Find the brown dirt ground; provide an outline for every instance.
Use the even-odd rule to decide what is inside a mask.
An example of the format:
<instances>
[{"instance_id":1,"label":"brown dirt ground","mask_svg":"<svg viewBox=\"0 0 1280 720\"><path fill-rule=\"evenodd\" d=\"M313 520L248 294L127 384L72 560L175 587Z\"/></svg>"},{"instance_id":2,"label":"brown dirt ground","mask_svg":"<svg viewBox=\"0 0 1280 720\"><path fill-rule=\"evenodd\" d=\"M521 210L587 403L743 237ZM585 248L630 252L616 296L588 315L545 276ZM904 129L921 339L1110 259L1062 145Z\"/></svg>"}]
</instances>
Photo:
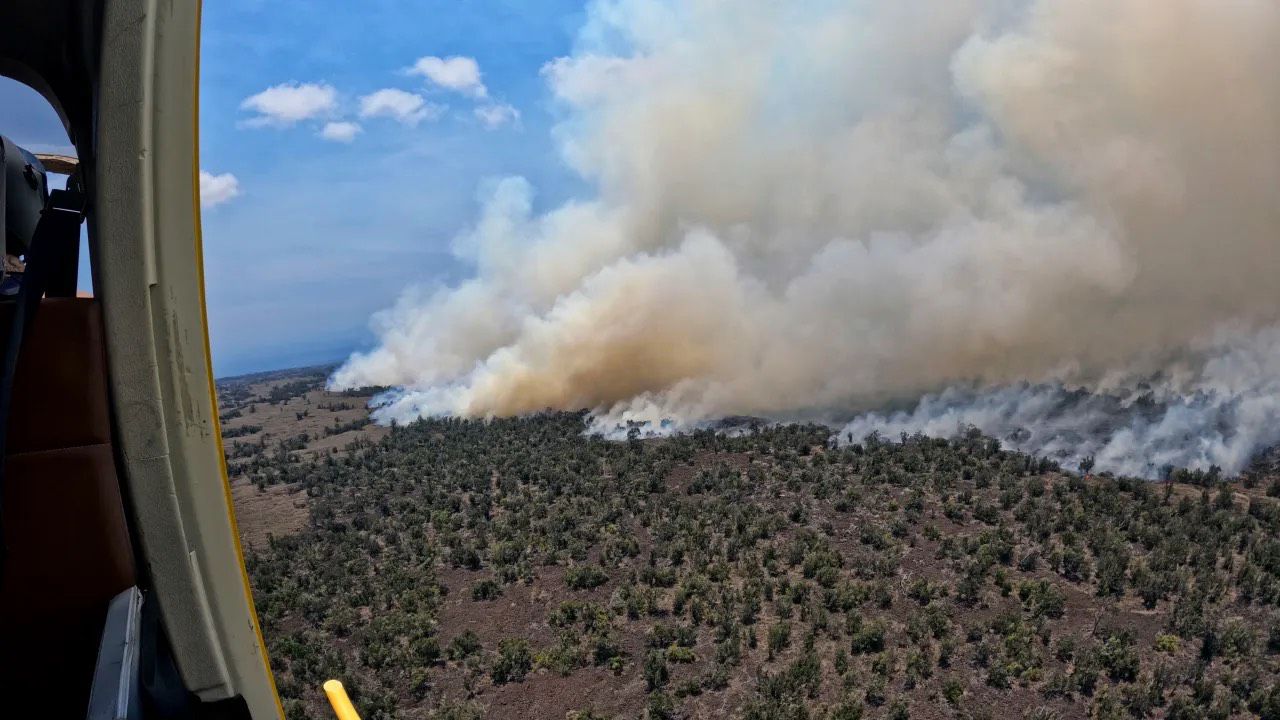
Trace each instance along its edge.
<instances>
[{"instance_id":1,"label":"brown dirt ground","mask_svg":"<svg viewBox=\"0 0 1280 720\"><path fill-rule=\"evenodd\" d=\"M242 414L223 423L223 433L247 426L261 426L261 431L233 438L223 438L229 452L237 443L249 445L265 441L268 453L278 441L294 438L306 432L310 439L296 457L320 457L329 453L340 453L357 439L375 443L389 432L387 428L370 424L359 429L326 435L327 429L369 417L369 396L344 396L317 388L273 406L266 400L273 388L294 381L295 377L267 380L249 385L249 399L221 409L225 413L237 408ZM239 477L232 482L232 496L242 541L248 547L256 548L264 546L269 536L283 537L297 532L306 526L310 516L306 497L293 485L268 486L262 491L246 480ZM249 458L229 458L231 467L246 462Z\"/></svg>"},{"instance_id":2,"label":"brown dirt ground","mask_svg":"<svg viewBox=\"0 0 1280 720\"><path fill-rule=\"evenodd\" d=\"M232 483L232 495L242 543L251 548L260 548L266 545L270 536L282 537L298 532L307 525L310 515L305 495L294 485L281 485L269 486L262 491L246 481L238 480Z\"/></svg>"}]
</instances>

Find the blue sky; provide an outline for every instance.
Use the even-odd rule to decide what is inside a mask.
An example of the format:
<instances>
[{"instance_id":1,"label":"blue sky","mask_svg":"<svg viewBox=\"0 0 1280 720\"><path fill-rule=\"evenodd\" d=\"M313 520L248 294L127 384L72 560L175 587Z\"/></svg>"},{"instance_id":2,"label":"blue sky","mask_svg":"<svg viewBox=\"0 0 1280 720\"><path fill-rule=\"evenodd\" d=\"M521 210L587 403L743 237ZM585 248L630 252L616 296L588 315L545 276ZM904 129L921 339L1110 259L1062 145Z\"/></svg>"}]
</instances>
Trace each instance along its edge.
<instances>
[{"instance_id":1,"label":"blue sky","mask_svg":"<svg viewBox=\"0 0 1280 720\"><path fill-rule=\"evenodd\" d=\"M373 341L367 325L372 313L391 304L406 286L454 281L468 273L449 253L450 240L475 216L477 188L488 178L522 174L538 188L540 206L557 203L580 188L560 160L549 133L556 118L540 70L545 63L567 53L582 18L582 3L559 0L376 0L361 3L224 0L204 4L201 122L203 168L212 175L233 174L240 194L203 212L210 325L218 374L339 360ZM241 107L249 97L281 84L332 87L335 107L289 126L253 126L254 111ZM424 57L474 59L486 97L478 98L474 87L451 88L405 71ZM392 109L361 118L361 99L387 88L422 99L417 123L410 112L397 120ZM489 129L475 114L476 108L513 107L520 119ZM317 134L330 123L356 123L363 129L348 143L326 140Z\"/></svg>"},{"instance_id":2,"label":"blue sky","mask_svg":"<svg viewBox=\"0 0 1280 720\"><path fill-rule=\"evenodd\" d=\"M265 0L221 0L204 4L201 80L201 166L213 178L203 214L208 300L216 372L221 375L339 360L374 341L368 327L370 315L391 304L405 287L454 282L470 272L449 253L451 239L474 220L477 190L490 178L524 175L538 191L537 207L553 206L584 189L561 161L550 134L557 117L540 70L548 61L568 53L583 16L582 0L370 0L362 3ZM53 149L67 142L51 110L36 103L34 93L0 78L0 131L35 149Z\"/></svg>"}]
</instances>

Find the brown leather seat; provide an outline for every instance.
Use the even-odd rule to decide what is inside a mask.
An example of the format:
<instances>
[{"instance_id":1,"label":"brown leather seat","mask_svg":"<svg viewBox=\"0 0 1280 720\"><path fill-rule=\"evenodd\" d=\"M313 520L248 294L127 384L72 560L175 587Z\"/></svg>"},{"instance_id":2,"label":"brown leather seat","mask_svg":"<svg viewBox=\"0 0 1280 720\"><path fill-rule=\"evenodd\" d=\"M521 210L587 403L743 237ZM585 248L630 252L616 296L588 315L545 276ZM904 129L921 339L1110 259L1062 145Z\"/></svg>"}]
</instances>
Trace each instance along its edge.
<instances>
[{"instance_id":1,"label":"brown leather seat","mask_svg":"<svg viewBox=\"0 0 1280 720\"><path fill-rule=\"evenodd\" d=\"M106 606L110 599L136 582L135 569L111 441L107 379L100 311L93 299L44 299L36 314L18 363L9 429L3 499L5 555L0 588L0 686L10 686L17 692L8 696L22 702L38 700L41 717L83 717ZM0 305L0 339L7 338L13 308Z\"/></svg>"},{"instance_id":2,"label":"brown leather seat","mask_svg":"<svg viewBox=\"0 0 1280 720\"><path fill-rule=\"evenodd\" d=\"M103 330L97 301L87 298L50 298L42 301L23 347L16 374L7 452L11 455L27 452L111 443L110 422ZM12 315L12 304L0 305L0 346L7 341Z\"/></svg>"}]
</instances>

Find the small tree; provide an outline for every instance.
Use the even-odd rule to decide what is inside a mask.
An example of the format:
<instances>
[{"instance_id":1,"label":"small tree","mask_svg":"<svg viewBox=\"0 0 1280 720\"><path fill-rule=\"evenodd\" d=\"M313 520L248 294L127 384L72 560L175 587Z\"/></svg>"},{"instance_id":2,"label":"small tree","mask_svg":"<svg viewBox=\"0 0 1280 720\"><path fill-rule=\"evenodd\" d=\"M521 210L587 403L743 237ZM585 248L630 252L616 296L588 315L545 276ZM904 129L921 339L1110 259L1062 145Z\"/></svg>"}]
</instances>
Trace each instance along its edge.
<instances>
[{"instance_id":1,"label":"small tree","mask_svg":"<svg viewBox=\"0 0 1280 720\"><path fill-rule=\"evenodd\" d=\"M1082 474L1087 476L1091 473L1095 466L1096 462L1094 455L1088 455L1080 463L1079 467Z\"/></svg>"},{"instance_id":2,"label":"small tree","mask_svg":"<svg viewBox=\"0 0 1280 720\"><path fill-rule=\"evenodd\" d=\"M771 627L768 634L768 653L769 659L773 659L779 652L783 650L789 645L790 637L790 625L786 622L779 622Z\"/></svg>"},{"instance_id":3,"label":"small tree","mask_svg":"<svg viewBox=\"0 0 1280 720\"><path fill-rule=\"evenodd\" d=\"M649 653L644 664L644 673L647 689L653 691L662 687L666 684L669 678L669 674L664 653L660 650L656 650Z\"/></svg>"}]
</instances>

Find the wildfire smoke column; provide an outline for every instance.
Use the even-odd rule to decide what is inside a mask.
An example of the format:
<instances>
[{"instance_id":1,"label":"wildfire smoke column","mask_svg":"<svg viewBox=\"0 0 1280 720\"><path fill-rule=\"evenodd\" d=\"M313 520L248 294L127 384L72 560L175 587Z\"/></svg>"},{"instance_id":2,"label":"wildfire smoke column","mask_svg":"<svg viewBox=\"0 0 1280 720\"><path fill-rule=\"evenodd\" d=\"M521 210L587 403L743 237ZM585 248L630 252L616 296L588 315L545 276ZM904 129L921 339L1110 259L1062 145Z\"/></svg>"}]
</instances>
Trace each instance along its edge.
<instances>
[{"instance_id":1,"label":"wildfire smoke column","mask_svg":"<svg viewBox=\"0 0 1280 720\"><path fill-rule=\"evenodd\" d=\"M894 402L914 403L911 413L862 417L906 429L937 425L929 407L999 426L992 393L1032 393L1012 403L1020 422L1034 424L1072 411L1070 403L1038 416L1027 403L1046 387L1103 392L1120 403L1110 424L1098 468L1129 468L1142 442L1113 444L1116 433L1162 422L1160 415L1127 412L1145 382L1179 418L1213 408L1212 423L1183 422L1186 433L1215 427L1221 442L1170 459L1238 466L1276 423L1266 348L1280 315L1280 153L1280 6L1269 0L992 0L780 3L769 0L618 0L592 3L572 54L547 63L542 73L565 116L556 133L564 160L594 187L593 194L542 214L532 212L533 187L518 177L491 184L475 225L459 235L453 250L476 271L456 286L413 289L373 321L380 345L349 360L333 377L334 386L396 385L378 412L385 421L433 414L508 415L553 408L594 408L603 427L631 418L689 424L733 413L786 418L849 416ZM1179 402L1177 393L1213 395L1213 402Z\"/></svg>"}]
</instances>

